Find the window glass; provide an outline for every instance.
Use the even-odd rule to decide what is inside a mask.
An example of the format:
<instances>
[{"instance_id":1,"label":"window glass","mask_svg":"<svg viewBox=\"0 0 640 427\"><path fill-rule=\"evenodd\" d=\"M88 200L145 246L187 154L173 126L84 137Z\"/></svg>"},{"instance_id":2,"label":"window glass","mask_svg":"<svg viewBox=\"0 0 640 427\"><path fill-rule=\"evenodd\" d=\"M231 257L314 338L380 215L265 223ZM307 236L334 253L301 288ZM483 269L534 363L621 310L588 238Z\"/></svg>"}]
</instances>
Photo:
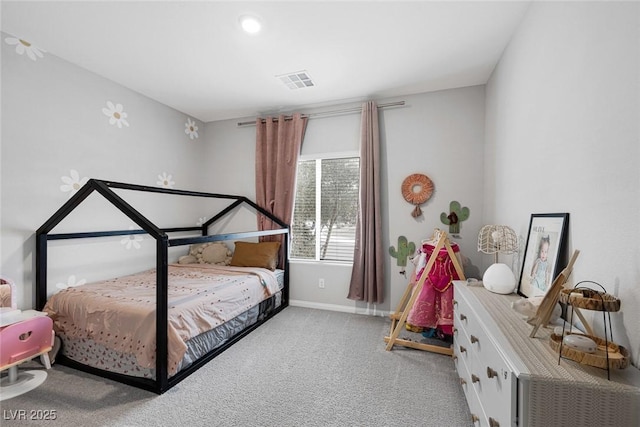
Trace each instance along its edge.
<instances>
[{"instance_id":1,"label":"window glass","mask_svg":"<svg viewBox=\"0 0 640 427\"><path fill-rule=\"evenodd\" d=\"M352 262L355 243L355 228L358 210L359 186L359 158L355 157L303 160L298 163L296 192L292 226L292 241L291 258L296 259L339 261Z\"/></svg>"}]
</instances>

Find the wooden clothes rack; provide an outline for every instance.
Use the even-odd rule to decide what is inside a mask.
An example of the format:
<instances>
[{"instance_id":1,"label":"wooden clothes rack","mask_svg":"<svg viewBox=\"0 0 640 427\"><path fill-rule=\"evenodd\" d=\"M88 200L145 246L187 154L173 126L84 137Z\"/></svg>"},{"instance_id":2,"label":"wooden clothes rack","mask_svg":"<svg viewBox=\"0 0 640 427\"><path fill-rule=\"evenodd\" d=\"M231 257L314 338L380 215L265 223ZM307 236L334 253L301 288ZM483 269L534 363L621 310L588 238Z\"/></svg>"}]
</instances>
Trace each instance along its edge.
<instances>
[{"instance_id":1,"label":"wooden clothes rack","mask_svg":"<svg viewBox=\"0 0 640 427\"><path fill-rule=\"evenodd\" d=\"M460 280L466 280L463 271L451 246L446 232L435 228L434 234L431 241L437 240L435 247L424 268L419 280L415 287L409 283L394 313L390 314L391 321L390 336L383 338L387 344L386 350L389 351L396 345L448 355L453 355L453 349L451 347L445 347L398 338L401 331L404 327L409 313L421 291L428 276L442 248L446 249Z\"/></svg>"}]
</instances>

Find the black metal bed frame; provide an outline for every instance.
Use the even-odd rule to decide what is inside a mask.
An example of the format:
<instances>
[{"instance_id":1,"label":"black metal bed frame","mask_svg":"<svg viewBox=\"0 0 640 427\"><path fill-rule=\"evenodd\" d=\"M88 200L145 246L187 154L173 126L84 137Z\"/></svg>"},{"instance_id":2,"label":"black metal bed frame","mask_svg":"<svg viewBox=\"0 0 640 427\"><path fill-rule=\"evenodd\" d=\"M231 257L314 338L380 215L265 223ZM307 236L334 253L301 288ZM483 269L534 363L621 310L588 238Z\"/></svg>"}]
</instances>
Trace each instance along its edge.
<instances>
[{"instance_id":1,"label":"black metal bed frame","mask_svg":"<svg viewBox=\"0 0 640 427\"><path fill-rule=\"evenodd\" d=\"M288 306L289 296L289 265L288 258L289 226L281 220L252 201L243 196L178 190L91 179L36 231L36 309L42 310L47 300L47 253L49 240L76 239L139 234L148 234L156 240L156 360L155 379L135 377L103 370L79 363L63 356L57 356L58 363L86 372L157 393L162 394L191 374L277 313ZM282 293L282 304L276 309L258 322L232 337L226 343L204 355L188 367L168 378L168 338L167 334L168 316L168 247L191 244L283 234L284 267L284 287ZM170 228L158 228L111 189L119 189L187 196L234 200L231 204L219 212L201 226ZM141 228L140 230L124 230L50 234L53 229L94 191L100 194ZM268 218L281 228L272 230L255 231L208 235L208 227L244 203ZM202 236L177 238L170 239L166 233L200 231Z\"/></svg>"}]
</instances>

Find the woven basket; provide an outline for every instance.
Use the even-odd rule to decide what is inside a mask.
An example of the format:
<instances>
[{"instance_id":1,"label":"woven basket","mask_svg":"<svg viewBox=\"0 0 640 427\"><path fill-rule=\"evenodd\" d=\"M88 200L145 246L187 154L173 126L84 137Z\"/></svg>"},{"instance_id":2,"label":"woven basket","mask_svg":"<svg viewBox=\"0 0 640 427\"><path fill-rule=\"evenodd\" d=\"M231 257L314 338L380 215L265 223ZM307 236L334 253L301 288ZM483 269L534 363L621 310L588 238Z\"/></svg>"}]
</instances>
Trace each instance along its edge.
<instances>
[{"instance_id":1,"label":"woven basket","mask_svg":"<svg viewBox=\"0 0 640 427\"><path fill-rule=\"evenodd\" d=\"M620 308L620 300L610 294L589 289L562 289L559 298L560 302L579 308L590 310L594 310L612 312L617 312Z\"/></svg>"},{"instance_id":2,"label":"woven basket","mask_svg":"<svg viewBox=\"0 0 640 427\"><path fill-rule=\"evenodd\" d=\"M603 339L595 336L587 335L583 335L590 338L596 342L598 349L595 353L586 353L562 344L562 356L575 361L579 363L603 369L607 369L607 355L604 349L608 347L609 368L614 369L623 369L628 367L630 363L629 353L627 349L612 342L607 342ZM551 334L550 339L550 345L555 352L559 352L563 337L555 334ZM579 336L584 334L575 334Z\"/></svg>"}]
</instances>

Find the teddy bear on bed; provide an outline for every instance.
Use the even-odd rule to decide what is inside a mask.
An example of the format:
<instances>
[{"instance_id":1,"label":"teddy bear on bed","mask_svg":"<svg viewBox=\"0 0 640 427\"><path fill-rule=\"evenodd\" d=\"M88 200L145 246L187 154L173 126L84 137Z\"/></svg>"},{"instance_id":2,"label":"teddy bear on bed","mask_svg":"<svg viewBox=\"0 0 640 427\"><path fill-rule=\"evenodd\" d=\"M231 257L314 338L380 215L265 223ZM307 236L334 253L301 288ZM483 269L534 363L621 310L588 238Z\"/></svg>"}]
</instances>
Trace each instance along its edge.
<instances>
[{"instance_id":1,"label":"teddy bear on bed","mask_svg":"<svg viewBox=\"0 0 640 427\"><path fill-rule=\"evenodd\" d=\"M178 259L178 264L204 264L229 265L233 254L224 242L209 242L202 244L196 244L191 246L188 255L182 256Z\"/></svg>"}]
</instances>

